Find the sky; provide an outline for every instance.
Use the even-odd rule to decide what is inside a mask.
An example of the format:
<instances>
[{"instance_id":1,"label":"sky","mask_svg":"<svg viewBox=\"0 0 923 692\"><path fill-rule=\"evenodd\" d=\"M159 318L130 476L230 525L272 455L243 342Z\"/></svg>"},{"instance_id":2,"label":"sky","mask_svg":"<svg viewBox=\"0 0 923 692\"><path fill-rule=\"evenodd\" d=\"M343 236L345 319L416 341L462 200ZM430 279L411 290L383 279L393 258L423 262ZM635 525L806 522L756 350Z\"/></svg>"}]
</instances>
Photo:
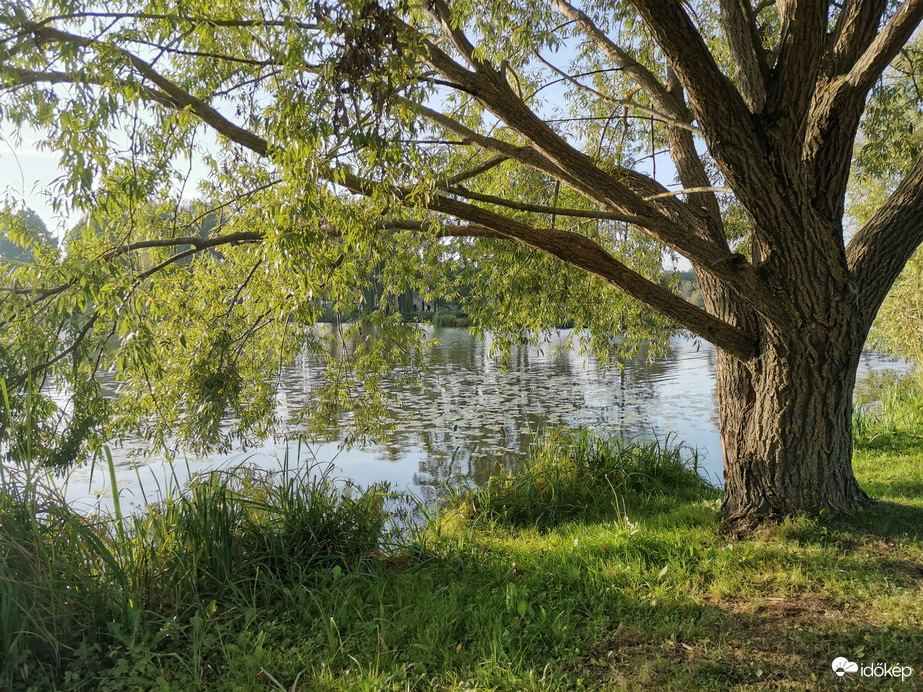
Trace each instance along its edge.
<instances>
[{"instance_id":1,"label":"sky","mask_svg":"<svg viewBox=\"0 0 923 692\"><path fill-rule=\"evenodd\" d=\"M14 134L7 127L0 134L0 199L21 202L38 213L50 231L60 236L77 222L79 215L65 216L56 213L49 202L48 193L55 179L61 175L58 165L58 154L38 150L33 144L38 140L34 133L23 133L22 142L17 146Z\"/></svg>"},{"instance_id":2,"label":"sky","mask_svg":"<svg viewBox=\"0 0 923 692\"><path fill-rule=\"evenodd\" d=\"M36 144L42 138L36 131L29 129L18 134L9 123L4 123L0 135L0 203L7 201L23 204L37 213L45 223L49 231L61 238L80 221L83 212L55 211L50 201L55 181L64 174L58 163L59 158L57 152L40 149ZM192 168L190 180L184 189L184 197L191 199L197 197L198 183L206 173L205 166L198 161ZM214 133L206 132L198 140L215 145ZM188 161L177 164L181 170L189 166Z\"/></svg>"}]
</instances>

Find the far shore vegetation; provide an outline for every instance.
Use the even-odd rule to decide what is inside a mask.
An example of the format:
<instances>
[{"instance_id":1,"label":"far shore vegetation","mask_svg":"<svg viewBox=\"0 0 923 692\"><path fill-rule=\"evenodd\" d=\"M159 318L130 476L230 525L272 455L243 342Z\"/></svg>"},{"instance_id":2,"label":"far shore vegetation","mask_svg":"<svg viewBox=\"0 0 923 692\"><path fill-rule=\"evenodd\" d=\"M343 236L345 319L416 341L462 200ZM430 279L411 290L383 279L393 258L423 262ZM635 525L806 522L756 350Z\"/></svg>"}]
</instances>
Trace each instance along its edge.
<instances>
[{"instance_id":1,"label":"far shore vegetation","mask_svg":"<svg viewBox=\"0 0 923 692\"><path fill-rule=\"evenodd\" d=\"M913 667L913 678L877 680L874 689L918 689L923 658L923 393L913 377L889 389L878 405L857 414L855 468L861 482L878 501L852 516L800 515L764 526L742 541L722 533L719 492L698 479L693 451L675 443L602 439L584 430L549 431L525 468L480 488L460 489L441 509L424 508L385 489L346 487L311 469L272 475L243 468L207 474L139 516L86 516L73 511L38 474L5 472L0 497L0 687L11 690L494 690L610 689L615 690L830 690L839 681L830 665L835 658Z\"/></svg>"}]
</instances>

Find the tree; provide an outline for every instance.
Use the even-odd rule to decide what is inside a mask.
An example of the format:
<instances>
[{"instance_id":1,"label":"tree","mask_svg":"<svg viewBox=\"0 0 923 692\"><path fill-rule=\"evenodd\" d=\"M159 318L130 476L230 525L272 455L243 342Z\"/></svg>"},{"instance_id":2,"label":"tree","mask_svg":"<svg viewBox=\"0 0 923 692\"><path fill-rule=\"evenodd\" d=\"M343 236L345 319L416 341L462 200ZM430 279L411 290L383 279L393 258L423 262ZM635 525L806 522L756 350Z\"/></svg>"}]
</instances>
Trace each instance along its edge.
<instances>
[{"instance_id":1,"label":"tree","mask_svg":"<svg viewBox=\"0 0 923 692\"><path fill-rule=\"evenodd\" d=\"M0 263L27 263L35 261L35 246L45 249L53 249L57 247L57 239L50 234L41 218L32 209L21 209L13 212L0 221Z\"/></svg>"},{"instance_id":2,"label":"tree","mask_svg":"<svg viewBox=\"0 0 923 692\"><path fill-rule=\"evenodd\" d=\"M206 443L219 442L216 415L228 407L239 415L265 409L268 399L243 384L285 351L286 328L315 316L314 294L362 304L356 289L383 255L389 259L377 277L395 295L412 283L429 292L448 265L473 286L478 320L524 338L560 315L562 303L602 350L630 347L608 335L631 322L640 338L660 338L673 322L718 347L718 393L726 486L723 511L737 527L801 510L851 512L868 499L851 472L851 401L858 358L875 315L894 279L923 238L923 160L919 156L872 218L846 242L843 220L854 142L872 90L921 22L923 0L722 1L636 0L611 4L446 2L379 4L373 1L221 5L191 1L180 6L153 1L143 5L5 4L3 11L3 116L44 129L70 174L60 187L62 203L127 212L120 233L86 240L89 250L56 271L72 278L50 285L47 272L28 289L8 289L23 311L42 303L71 340L51 339L29 373L100 358L106 333L123 334L117 361L139 402L205 416ZM195 150L205 131L218 141L201 154L211 168L206 195L214 206L233 210L206 242L182 235L182 222L156 229L133 220L132 210L156 191L165 202L179 174L174 163ZM702 310L657 283L663 250L691 261L705 302ZM103 285L118 299L77 320L65 306ZM364 376L400 357L381 340L359 344L370 354ZM131 255L152 246L179 250L144 272L132 268ZM220 261L203 258L181 277L171 259L221 247ZM392 314L366 313L359 325L400 330ZM351 373L340 371L327 382L345 405ZM187 335L186 370L173 366L177 333ZM662 184L665 151L673 162L679 189ZM246 362L240 355L258 333L260 358Z\"/></svg>"}]
</instances>

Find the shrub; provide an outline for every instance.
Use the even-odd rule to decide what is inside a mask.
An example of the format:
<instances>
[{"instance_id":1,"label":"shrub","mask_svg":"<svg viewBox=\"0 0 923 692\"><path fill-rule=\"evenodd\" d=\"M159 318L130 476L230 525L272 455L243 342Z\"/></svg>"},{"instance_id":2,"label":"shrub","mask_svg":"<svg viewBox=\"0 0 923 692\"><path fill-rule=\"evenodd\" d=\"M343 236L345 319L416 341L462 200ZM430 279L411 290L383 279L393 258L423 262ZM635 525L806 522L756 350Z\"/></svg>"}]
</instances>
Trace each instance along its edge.
<instances>
[{"instance_id":1,"label":"shrub","mask_svg":"<svg viewBox=\"0 0 923 692\"><path fill-rule=\"evenodd\" d=\"M470 327L470 322L468 316L464 313L459 313L443 312L434 315L432 319L432 324L437 327Z\"/></svg>"}]
</instances>

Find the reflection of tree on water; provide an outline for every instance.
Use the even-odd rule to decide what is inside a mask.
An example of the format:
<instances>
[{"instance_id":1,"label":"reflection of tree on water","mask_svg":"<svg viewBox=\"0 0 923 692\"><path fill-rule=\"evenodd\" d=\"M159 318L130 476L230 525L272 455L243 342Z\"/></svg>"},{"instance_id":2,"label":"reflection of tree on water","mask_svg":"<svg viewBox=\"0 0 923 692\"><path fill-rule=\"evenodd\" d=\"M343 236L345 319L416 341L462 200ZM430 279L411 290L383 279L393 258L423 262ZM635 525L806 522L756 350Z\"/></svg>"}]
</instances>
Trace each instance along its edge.
<instances>
[{"instance_id":1,"label":"reflection of tree on water","mask_svg":"<svg viewBox=\"0 0 923 692\"><path fill-rule=\"evenodd\" d=\"M646 382L667 372L668 364L648 364L641 358L620 369L601 370L593 359L585 358L577 349L522 347L514 348L505 361L489 357L490 342L477 340L467 334L460 340L456 329L449 347L436 348L433 360L442 367L428 392L415 394L402 391L403 413L414 422L401 426L387 445L416 442L425 452L415 482L420 485L440 485L463 477L481 484L503 465L510 469L523 459L535 438L547 425L580 425L614 433L618 428L640 433L647 425L644 413L658 392Z\"/></svg>"},{"instance_id":2,"label":"reflection of tree on water","mask_svg":"<svg viewBox=\"0 0 923 692\"><path fill-rule=\"evenodd\" d=\"M426 389L405 387L395 378L382 384L397 402L389 411L395 427L385 439L362 450L341 450L333 463L346 467L351 463L365 481L401 479L397 486L412 482L418 495L431 500L443 484L469 480L481 484L504 467L513 471L525 457L531 444L549 425L583 426L606 434L635 436L656 433L661 437L679 429L682 441L711 450L711 480L720 480L721 466L713 397L715 362L714 350L707 346L699 350L689 342L677 341L673 353L649 363L644 351L620 368L604 369L577 348L561 348L565 337L552 338L545 346L514 348L505 364L490 357L490 340L476 338L463 329L441 329L436 332L441 344L430 349L430 374ZM281 374L277 413L281 420L291 422L293 432L298 432L294 414L309 403L312 391L323 378L323 359L306 354ZM866 369L888 365L863 358ZM272 446L259 453L272 456Z\"/></svg>"}]
</instances>

